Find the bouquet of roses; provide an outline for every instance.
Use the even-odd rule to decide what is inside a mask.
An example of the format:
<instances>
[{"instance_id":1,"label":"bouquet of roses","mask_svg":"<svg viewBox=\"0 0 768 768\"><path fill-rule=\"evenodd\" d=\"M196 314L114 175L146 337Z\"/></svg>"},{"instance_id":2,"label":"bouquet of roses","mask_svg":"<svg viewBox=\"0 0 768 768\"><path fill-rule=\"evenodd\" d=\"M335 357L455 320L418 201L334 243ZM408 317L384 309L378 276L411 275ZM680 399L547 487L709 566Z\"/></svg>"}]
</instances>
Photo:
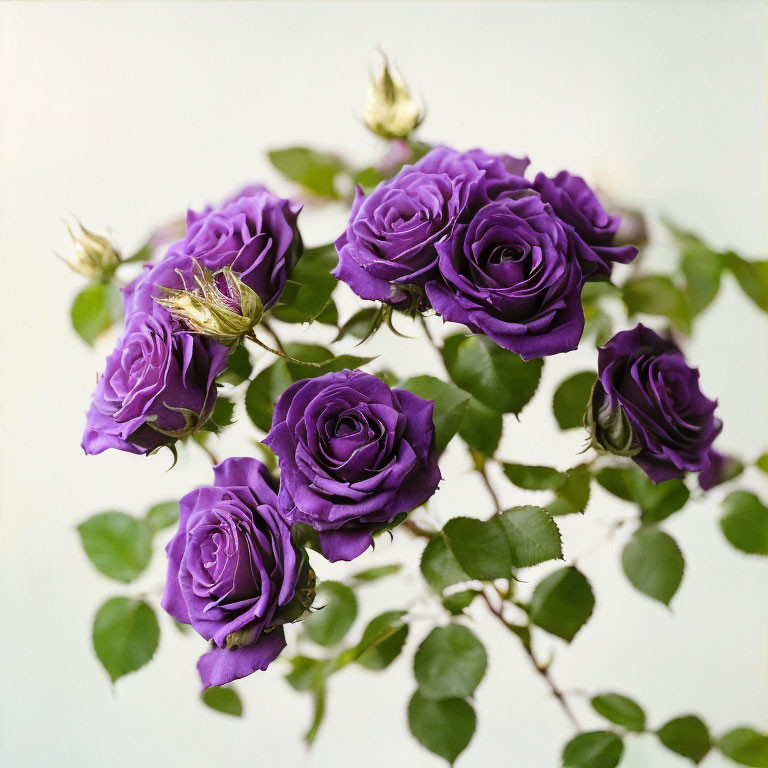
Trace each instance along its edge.
<instances>
[{"instance_id":1,"label":"bouquet of roses","mask_svg":"<svg viewBox=\"0 0 768 768\"><path fill-rule=\"evenodd\" d=\"M289 684L313 695L317 712L307 738L314 738L324 713L327 680L351 663L384 670L401 652L410 628L407 610L386 610L369 623L356 643L341 645L357 614L354 587L398 572L398 564L362 570L349 583L316 580L312 561L363 561L379 535L397 528L425 541L420 570L444 617L423 639L414 657L415 690L407 711L411 731L425 747L453 763L476 729L471 699L486 670L486 650L464 620L469 610L485 607L518 641L578 732L563 751L563 765L608 768L619 764L627 734L648 730L644 709L622 693L597 693L590 702L609 726L582 733L569 701L534 648L540 630L570 642L592 613L595 598L588 580L565 556L556 517L585 512L593 481L636 509L635 531L622 553L623 570L636 589L667 605L682 581L684 562L679 546L658 524L685 505L692 491L683 479L693 475L704 492L739 476L745 464L714 447L723 425L680 346L698 316L716 296L722 273L731 272L761 309L768 310L768 262L747 262L668 224L682 255L678 272L644 275L638 254L647 239L642 218L608 206L582 178L567 172L530 174L529 159L427 144L412 137L423 116L401 78L386 66L370 86L366 125L388 142L382 161L360 170L332 154L297 147L269 153L274 165L302 188L302 198L351 202L348 224L334 244L305 249L299 226L302 205L254 185L218 205L189 213L175 243L163 229L134 256L125 259L108 239L82 227L75 235L75 268L92 279L72 306L74 327L89 343L123 316L124 329L94 390L82 444L88 455L111 449L146 455L190 441L209 453L214 464L211 481L175 502L154 505L144 517L103 512L79 528L86 551L101 572L128 583L147 567L156 531L177 526L169 542L162 609L208 642L198 664L206 704L233 714L242 711L231 682L268 667L300 633L325 653L290 656ZM552 407L560 429L584 429L585 453L567 469L502 462L496 457L505 414L519 414L537 390L545 359L585 344L597 345L596 369L569 376L556 390ZM363 342L386 326L394 333L403 315L418 323L444 362L445 374L401 378L380 360L284 340L285 328L312 322L337 328L336 342L351 337ZM145 599L114 598L101 607L94 622L94 650L114 681L151 659L160 633L154 611ZM451 519L438 531L411 514L451 484L439 468L441 454L457 435L489 492L489 514ZM683 716L655 729L665 747L698 763L713 746L743 765L768 766L768 737L742 726L714 739L699 716ZM731 544L749 553L768 555L768 508L752 493L736 489L724 500L723 531ZM231 424L237 397L262 437L256 456L215 457L210 442ZM487 470L495 462L518 489L550 492L547 504L503 508ZM635 322L614 334L609 302L622 301L628 321L639 314L661 317L660 333ZM342 323L332 293L340 280L367 303ZM516 574L551 560L547 575L526 595ZM452 335L436 339L429 316L457 325ZM633 263L618 286L613 267ZM118 292L118 279L139 267L138 273ZM768 455L755 462L768 472Z\"/></svg>"}]
</instances>

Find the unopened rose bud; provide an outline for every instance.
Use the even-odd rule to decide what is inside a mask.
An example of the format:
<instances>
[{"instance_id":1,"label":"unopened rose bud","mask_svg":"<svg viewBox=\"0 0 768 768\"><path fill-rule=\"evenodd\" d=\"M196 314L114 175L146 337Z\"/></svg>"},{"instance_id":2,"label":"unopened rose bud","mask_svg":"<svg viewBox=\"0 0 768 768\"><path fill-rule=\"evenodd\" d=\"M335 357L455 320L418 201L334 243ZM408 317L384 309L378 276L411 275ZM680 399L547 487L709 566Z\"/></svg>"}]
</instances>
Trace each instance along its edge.
<instances>
[{"instance_id":1,"label":"unopened rose bud","mask_svg":"<svg viewBox=\"0 0 768 768\"><path fill-rule=\"evenodd\" d=\"M192 331L212 337L217 342L228 345L233 344L251 331L262 319L264 310L260 297L228 267L214 274L195 262L194 278L196 285L193 289L170 289L159 286L166 295L153 299L159 304L167 308L175 318L182 322Z\"/></svg>"},{"instance_id":2,"label":"unopened rose bud","mask_svg":"<svg viewBox=\"0 0 768 768\"><path fill-rule=\"evenodd\" d=\"M634 438L633 430L626 413L619 403L612 404L604 394L602 387L596 385L593 389L584 419L584 425L590 435L590 443L593 448L620 456L629 457L636 455L640 449Z\"/></svg>"},{"instance_id":3,"label":"unopened rose bud","mask_svg":"<svg viewBox=\"0 0 768 768\"><path fill-rule=\"evenodd\" d=\"M390 71L385 58L379 75L372 77L367 94L364 117L367 127L373 132L386 139L405 138L422 122L423 115L413 99L405 82L396 70Z\"/></svg>"},{"instance_id":4,"label":"unopened rose bud","mask_svg":"<svg viewBox=\"0 0 768 768\"><path fill-rule=\"evenodd\" d=\"M68 231L73 243L73 256L69 258L60 257L75 271L89 278L97 278L108 279L115 271L120 262L120 255L109 239L89 230L78 221L75 231L70 225Z\"/></svg>"}]
</instances>

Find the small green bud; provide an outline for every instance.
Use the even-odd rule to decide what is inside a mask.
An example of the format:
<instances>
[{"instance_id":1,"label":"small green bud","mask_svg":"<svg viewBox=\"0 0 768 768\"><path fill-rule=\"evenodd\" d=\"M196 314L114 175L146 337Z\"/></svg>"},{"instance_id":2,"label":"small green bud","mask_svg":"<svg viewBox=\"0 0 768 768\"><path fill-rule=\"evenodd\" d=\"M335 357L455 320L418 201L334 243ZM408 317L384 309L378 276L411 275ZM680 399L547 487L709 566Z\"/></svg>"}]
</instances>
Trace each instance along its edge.
<instances>
[{"instance_id":1,"label":"small green bud","mask_svg":"<svg viewBox=\"0 0 768 768\"><path fill-rule=\"evenodd\" d=\"M379 74L371 79L366 99L364 117L367 127L376 134L386 139L405 138L423 121L423 115L413 99L405 82L396 70L390 70L385 57Z\"/></svg>"},{"instance_id":2,"label":"small green bud","mask_svg":"<svg viewBox=\"0 0 768 768\"><path fill-rule=\"evenodd\" d=\"M590 443L592 447L599 451L626 457L634 456L640 451L640 447L635 440L632 426L625 411L619 403L612 405L597 381L593 387L584 419L584 425L590 435Z\"/></svg>"},{"instance_id":3,"label":"small green bud","mask_svg":"<svg viewBox=\"0 0 768 768\"><path fill-rule=\"evenodd\" d=\"M76 229L68 225L68 231L73 244L73 254L71 258L60 257L72 269L80 274L93 279L109 279L117 268L121 260L119 253L109 239L88 229L77 220Z\"/></svg>"},{"instance_id":4,"label":"small green bud","mask_svg":"<svg viewBox=\"0 0 768 768\"><path fill-rule=\"evenodd\" d=\"M221 344L231 345L249 333L262 319L264 311L260 297L229 268L225 267L214 274L194 261L194 278L196 285L194 289L171 289L160 286L166 295L154 299L159 304L165 307L191 330L211 337ZM220 289L216 279L220 275L224 278L225 290Z\"/></svg>"}]
</instances>

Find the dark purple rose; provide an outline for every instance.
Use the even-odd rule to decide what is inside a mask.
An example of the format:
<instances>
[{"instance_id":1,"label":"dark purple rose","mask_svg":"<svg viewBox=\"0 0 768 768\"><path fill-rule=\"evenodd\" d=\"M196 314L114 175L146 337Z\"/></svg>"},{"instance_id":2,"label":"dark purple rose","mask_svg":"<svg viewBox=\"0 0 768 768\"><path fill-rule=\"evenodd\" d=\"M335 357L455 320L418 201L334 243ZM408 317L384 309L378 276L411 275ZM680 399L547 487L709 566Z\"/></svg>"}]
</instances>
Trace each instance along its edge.
<instances>
[{"instance_id":1,"label":"dark purple rose","mask_svg":"<svg viewBox=\"0 0 768 768\"><path fill-rule=\"evenodd\" d=\"M637 248L631 245L613 246L614 239L619 229L621 217L608 214L592 190L581 177L562 171L552 178L540 173L534 179L533 186L561 219L573 228L576 234L575 250L580 262L584 279L611 275L613 262L630 263L638 253Z\"/></svg>"},{"instance_id":2,"label":"dark purple rose","mask_svg":"<svg viewBox=\"0 0 768 768\"><path fill-rule=\"evenodd\" d=\"M136 311L165 315L166 310L156 304L153 299L164 294L157 286L168 288L194 288L193 259L213 273L224 267L230 267L242 281L257 293L265 308L274 305L282 294L286 281L302 251L302 242L297 227L297 219L301 206L276 196L260 185L246 188L217 209L210 207L201 212L187 211L187 237L171 246L161 262L147 266L137 279L123 290L126 315Z\"/></svg>"},{"instance_id":3,"label":"dark purple rose","mask_svg":"<svg viewBox=\"0 0 768 768\"><path fill-rule=\"evenodd\" d=\"M630 456L654 483L683 477L685 471L701 471L710 466L712 443L723 425L714 415L717 403L704 397L699 387L699 372L688 365L682 353L675 344L640 324L635 329L618 333L598 352L598 375L587 414L587 422L592 432L593 441L611 452Z\"/></svg>"},{"instance_id":4,"label":"dark purple rose","mask_svg":"<svg viewBox=\"0 0 768 768\"><path fill-rule=\"evenodd\" d=\"M464 153L445 147L436 147L413 165L406 165L393 179L383 182L367 198L358 186L350 219L345 232L336 242L340 262L333 275L349 285L360 298L382 301L403 310L414 305L411 286L422 286L435 275L437 258L436 243L448 236L480 186L528 185L522 176L529 161L504 156L494 156L477 149Z\"/></svg>"},{"instance_id":5,"label":"dark purple rose","mask_svg":"<svg viewBox=\"0 0 768 768\"><path fill-rule=\"evenodd\" d=\"M297 617L291 608L301 586L302 556L291 541L290 528L279 513L274 481L263 464L251 458L229 458L214 468L214 484L190 492L180 500L180 516L178 531L167 546L168 570L162 601L163 608L180 622L190 624L205 639L211 641L211 649L197 663L204 687L221 685L266 668L279 654L286 645L282 624Z\"/></svg>"},{"instance_id":6,"label":"dark purple rose","mask_svg":"<svg viewBox=\"0 0 768 768\"><path fill-rule=\"evenodd\" d=\"M307 524L318 531L323 554L331 561L354 559L370 546L372 533L423 503L434 493L441 478L434 448L433 403L401 389L391 389L379 379L362 371L347 371L296 382L283 393L276 404L271 430L264 442L278 455L281 471L280 508L291 522Z\"/></svg>"},{"instance_id":7,"label":"dark purple rose","mask_svg":"<svg viewBox=\"0 0 768 768\"><path fill-rule=\"evenodd\" d=\"M741 461L731 456L723 454L711 447L708 456L710 465L700 472L698 476L698 482L703 491L707 491L716 486L729 481L738 476L743 471L744 467Z\"/></svg>"},{"instance_id":8,"label":"dark purple rose","mask_svg":"<svg viewBox=\"0 0 768 768\"><path fill-rule=\"evenodd\" d=\"M190 333L169 318L140 313L129 316L124 334L106 361L106 369L93 394L82 445L87 454L97 454L111 448L142 454L146 454L192 431L207 419L216 401L215 377L226 369L228 349L206 337Z\"/></svg>"},{"instance_id":9,"label":"dark purple rose","mask_svg":"<svg viewBox=\"0 0 768 768\"><path fill-rule=\"evenodd\" d=\"M462 323L474 331L488 336L501 346L517 353L525 360L572 350L577 347L584 327L584 319L580 297L582 278L578 263L572 256L572 233L534 191L523 191L504 194L479 209L467 224L459 224L447 239L437 244L440 279L427 284L426 293L434 309L447 320Z\"/></svg>"}]
</instances>

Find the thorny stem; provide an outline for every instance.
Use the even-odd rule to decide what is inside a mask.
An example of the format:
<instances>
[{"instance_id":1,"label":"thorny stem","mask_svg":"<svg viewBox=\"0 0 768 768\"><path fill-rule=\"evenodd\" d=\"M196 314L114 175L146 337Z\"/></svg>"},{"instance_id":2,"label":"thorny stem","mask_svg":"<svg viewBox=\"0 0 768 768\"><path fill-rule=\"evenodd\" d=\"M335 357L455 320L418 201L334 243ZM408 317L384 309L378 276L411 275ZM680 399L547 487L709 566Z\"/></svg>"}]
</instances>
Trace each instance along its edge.
<instances>
[{"instance_id":1,"label":"thorny stem","mask_svg":"<svg viewBox=\"0 0 768 768\"><path fill-rule=\"evenodd\" d=\"M552 694L558 702L564 713L576 730L580 732L582 729L564 694L554 681L547 667L539 663L533 652L530 641L520 632L519 628L504 619L502 606L495 607L484 590L481 594L492 614L508 629L519 638L527 656L538 673L547 684Z\"/></svg>"},{"instance_id":2,"label":"thorny stem","mask_svg":"<svg viewBox=\"0 0 768 768\"><path fill-rule=\"evenodd\" d=\"M433 534L428 531L420 526L416 523L411 520L407 519L402 524L405 528L409 530L412 534L418 537L424 538L431 539Z\"/></svg>"}]
</instances>

